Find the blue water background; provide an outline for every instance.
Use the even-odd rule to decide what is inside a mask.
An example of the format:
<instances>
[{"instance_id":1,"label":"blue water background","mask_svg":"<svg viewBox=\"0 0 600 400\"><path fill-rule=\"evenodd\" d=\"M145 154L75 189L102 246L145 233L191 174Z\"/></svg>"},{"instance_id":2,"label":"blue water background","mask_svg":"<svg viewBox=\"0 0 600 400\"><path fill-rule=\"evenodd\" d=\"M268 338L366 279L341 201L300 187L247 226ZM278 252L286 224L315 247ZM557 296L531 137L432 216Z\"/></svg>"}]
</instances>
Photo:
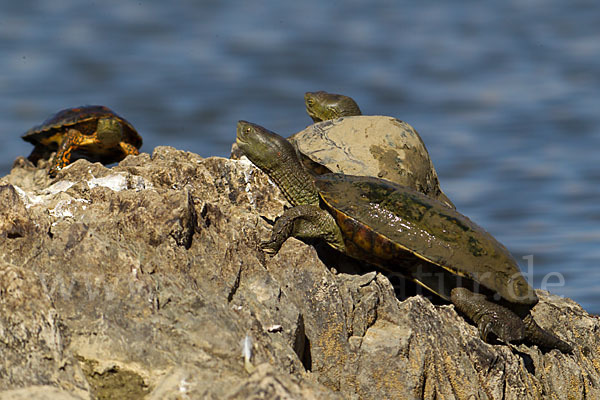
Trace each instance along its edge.
<instances>
[{"instance_id":1,"label":"blue water background","mask_svg":"<svg viewBox=\"0 0 600 400\"><path fill-rule=\"evenodd\" d=\"M491 232L512 251L524 270L532 272L535 287L543 286L558 294L572 297L591 312L600 313L600 3L596 1L514 0L499 2L459 1L280 1L106 1L24 0L0 4L0 176L8 173L15 157L28 154L32 148L18 136L62 108L86 104L105 104L132 122L144 137L143 151L150 152L157 145L169 145L205 156L228 156L238 118L254 121L287 136L311 123L303 108L304 91L324 90L352 95L366 114L392 115L408 122L419 131L436 166L442 186L460 210Z\"/></svg>"}]
</instances>

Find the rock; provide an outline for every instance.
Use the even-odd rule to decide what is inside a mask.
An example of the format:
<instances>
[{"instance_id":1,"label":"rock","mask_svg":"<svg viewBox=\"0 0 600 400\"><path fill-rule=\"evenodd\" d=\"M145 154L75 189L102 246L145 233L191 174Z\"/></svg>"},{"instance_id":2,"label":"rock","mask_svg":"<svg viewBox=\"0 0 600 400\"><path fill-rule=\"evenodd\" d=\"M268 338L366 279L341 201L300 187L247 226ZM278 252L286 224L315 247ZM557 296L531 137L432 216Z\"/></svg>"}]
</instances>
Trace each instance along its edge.
<instances>
[{"instance_id":1,"label":"rock","mask_svg":"<svg viewBox=\"0 0 600 400\"><path fill-rule=\"evenodd\" d=\"M539 291L540 303L532 310L536 321L576 347L572 355L553 350L543 354L537 347L492 345L480 341L476 327L457 314L452 305L435 305L421 295L401 299L387 277L376 271L348 272L338 255L324 257L325 252L294 239L288 240L276 257L268 257L257 248L260 241L268 237L272 222L283 210L286 201L265 175L247 162L216 158L206 158L167 147L157 147L152 155L129 156L113 169L80 159L61 171L52 181L43 170L18 160L10 174L0 179L0 196L4 206L0 214L0 367L0 398L77 398L218 399L261 398L353 399L406 398L594 398L600 396L598 319L570 300Z\"/></svg>"},{"instance_id":2,"label":"rock","mask_svg":"<svg viewBox=\"0 0 600 400\"><path fill-rule=\"evenodd\" d=\"M67 391L56 388L52 386L33 386L28 388L9 390L0 392L0 400L80 400L84 398L73 394Z\"/></svg>"},{"instance_id":3,"label":"rock","mask_svg":"<svg viewBox=\"0 0 600 400\"><path fill-rule=\"evenodd\" d=\"M33 385L51 385L71 391L75 395L85 396L89 389L87 382L73 354L65 349L68 344L68 338L65 334L67 328L63 323L37 273L26 268L16 266L0 261L0 341L2 348L2 362L0 366L1 388L17 388ZM9 236L9 240L20 240Z\"/></svg>"}]
</instances>

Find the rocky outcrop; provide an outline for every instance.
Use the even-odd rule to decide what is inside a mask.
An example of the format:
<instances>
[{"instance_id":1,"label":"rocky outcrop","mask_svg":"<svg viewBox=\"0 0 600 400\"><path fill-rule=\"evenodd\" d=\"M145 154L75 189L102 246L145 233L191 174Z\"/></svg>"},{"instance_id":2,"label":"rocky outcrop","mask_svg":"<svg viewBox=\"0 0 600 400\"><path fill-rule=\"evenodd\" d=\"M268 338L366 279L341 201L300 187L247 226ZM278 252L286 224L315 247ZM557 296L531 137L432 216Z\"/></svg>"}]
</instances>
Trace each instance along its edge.
<instances>
[{"instance_id":1,"label":"rocky outcrop","mask_svg":"<svg viewBox=\"0 0 600 400\"><path fill-rule=\"evenodd\" d=\"M276 187L247 161L207 158L161 146L150 155L130 156L111 169L79 159L50 180L44 171L19 158L10 174L0 179L0 352L0 398L62 398L66 399L111 398L180 399L212 398L403 399L600 398L600 322L572 301L538 291L541 301L533 310L536 321L576 347L572 355L554 350L544 353L534 346L488 345L479 339L476 327L457 314L452 305L436 304L421 296L397 296L400 283L374 271L365 270L335 253L290 238L276 257L267 257L256 245L269 234L271 224L286 204Z\"/></svg>"}]
</instances>

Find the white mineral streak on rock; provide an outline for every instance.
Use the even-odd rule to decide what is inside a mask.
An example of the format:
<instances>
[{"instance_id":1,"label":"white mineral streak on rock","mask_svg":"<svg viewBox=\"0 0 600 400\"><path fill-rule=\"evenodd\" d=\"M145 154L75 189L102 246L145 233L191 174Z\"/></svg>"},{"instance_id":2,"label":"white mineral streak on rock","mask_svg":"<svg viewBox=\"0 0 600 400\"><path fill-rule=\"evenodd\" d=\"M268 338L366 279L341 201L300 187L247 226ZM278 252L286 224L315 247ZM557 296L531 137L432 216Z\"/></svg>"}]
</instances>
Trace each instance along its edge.
<instances>
[{"instance_id":1,"label":"white mineral streak on rock","mask_svg":"<svg viewBox=\"0 0 600 400\"><path fill-rule=\"evenodd\" d=\"M244 167L243 171L245 184L245 188L244 189L247 195L249 202L253 209L255 209L255 205L254 198L252 194L252 190L251 179L254 172L254 168L252 163L246 156L242 156L240 159L235 161L236 162L242 164Z\"/></svg>"},{"instance_id":2,"label":"white mineral streak on rock","mask_svg":"<svg viewBox=\"0 0 600 400\"><path fill-rule=\"evenodd\" d=\"M187 382L185 378L183 379L181 379L178 388L180 393L185 395L189 390L189 386L190 386L189 382Z\"/></svg>"},{"instance_id":3,"label":"white mineral streak on rock","mask_svg":"<svg viewBox=\"0 0 600 400\"><path fill-rule=\"evenodd\" d=\"M25 208L29 208L33 205L41 203L43 201L43 197L31 194L29 194L19 187L20 186L13 185L17 193L21 198L25 204Z\"/></svg>"},{"instance_id":4,"label":"white mineral streak on rock","mask_svg":"<svg viewBox=\"0 0 600 400\"><path fill-rule=\"evenodd\" d=\"M117 192L128 188L127 183L127 178L122 174L114 174L99 178L93 178L87 181L88 187L91 189L95 187L100 186L105 187Z\"/></svg>"},{"instance_id":5,"label":"white mineral streak on rock","mask_svg":"<svg viewBox=\"0 0 600 400\"><path fill-rule=\"evenodd\" d=\"M53 216L58 218L73 217L73 212L66 207L71 204L72 200L68 199L69 200L63 200L59 201L53 209L48 210L49 214Z\"/></svg>"},{"instance_id":6,"label":"white mineral streak on rock","mask_svg":"<svg viewBox=\"0 0 600 400\"><path fill-rule=\"evenodd\" d=\"M252 373L255 369L255 368L251 361L252 357L252 352L253 344L251 336L247 334L242 341L242 355L244 359L244 367L248 373Z\"/></svg>"},{"instance_id":7,"label":"white mineral streak on rock","mask_svg":"<svg viewBox=\"0 0 600 400\"><path fill-rule=\"evenodd\" d=\"M62 180L55 183L49 187L44 191L47 194L55 194L61 192L63 192L67 190L75 184L77 182L74 182L66 180Z\"/></svg>"},{"instance_id":8,"label":"white mineral streak on rock","mask_svg":"<svg viewBox=\"0 0 600 400\"><path fill-rule=\"evenodd\" d=\"M250 361L252 357L252 338L248 335L246 335L242 342L242 354L246 361Z\"/></svg>"}]
</instances>

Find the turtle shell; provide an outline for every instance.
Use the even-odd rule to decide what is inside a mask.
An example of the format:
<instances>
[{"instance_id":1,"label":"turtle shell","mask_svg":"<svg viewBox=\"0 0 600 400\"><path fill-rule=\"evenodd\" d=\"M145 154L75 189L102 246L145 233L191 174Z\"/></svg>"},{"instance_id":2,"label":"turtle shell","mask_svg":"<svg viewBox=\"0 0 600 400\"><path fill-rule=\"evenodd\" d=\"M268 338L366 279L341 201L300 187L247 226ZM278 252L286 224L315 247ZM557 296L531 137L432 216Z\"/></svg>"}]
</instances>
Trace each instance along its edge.
<instances>
[{"instance_id":1,"label":"turtle shell","mask_svg":"<svg viewBox=\"0 0 600 400\"><path fill-rule=\"evenodd\" d=\"M421 275L409 269L409 277L441 296L448 299L450 290L463 278L483 286L512 303L532 305L537 302L537 296L522 275L516 262L505 247L483 229L455 210L440 202L412 189L376 178L337 174L327 174L316 177L315 181L324 205L334 217L342 232L350 255L371 261L395 272L406 273L402 268L404 264L420 265ZM436 274L444 278L438 280ZM404 263L407 259L412 262Z\"/></svg>"},{"instance_id":2,"label":"turtle shell","mask_svg":"<svg viewBox=\"0 0 600 400\"><path fill-rule=\"evenodd\" d=\"M352 116L314 124L288 138L301 154L301 159L306 169L315 176L327 172L325 168L335 173L376 177L415 189L454 207L453 203L441 190L437 173L424 143L417 131L407 123L389 116Z\"/></svg>"},{"instance_id":3,"label":"turtle shell","mask_svg":"<svg viewBox=\"0 0 600 400\"><path fill-rule=\"evenodd\" d=\"M52 151L57 148L66 132L71 128L76 129L86 136L95 132L98 119L109 117L113 117L121 122L123 129L123 141L132 145L139 149L142 145L142 139L134 127L126 120L107 107L99 105L88 105L79 107L64 109L46 119L43 123L27 131L22 137L22 139L35 145L48 146Z\"/></svg>"}]
</instances>

